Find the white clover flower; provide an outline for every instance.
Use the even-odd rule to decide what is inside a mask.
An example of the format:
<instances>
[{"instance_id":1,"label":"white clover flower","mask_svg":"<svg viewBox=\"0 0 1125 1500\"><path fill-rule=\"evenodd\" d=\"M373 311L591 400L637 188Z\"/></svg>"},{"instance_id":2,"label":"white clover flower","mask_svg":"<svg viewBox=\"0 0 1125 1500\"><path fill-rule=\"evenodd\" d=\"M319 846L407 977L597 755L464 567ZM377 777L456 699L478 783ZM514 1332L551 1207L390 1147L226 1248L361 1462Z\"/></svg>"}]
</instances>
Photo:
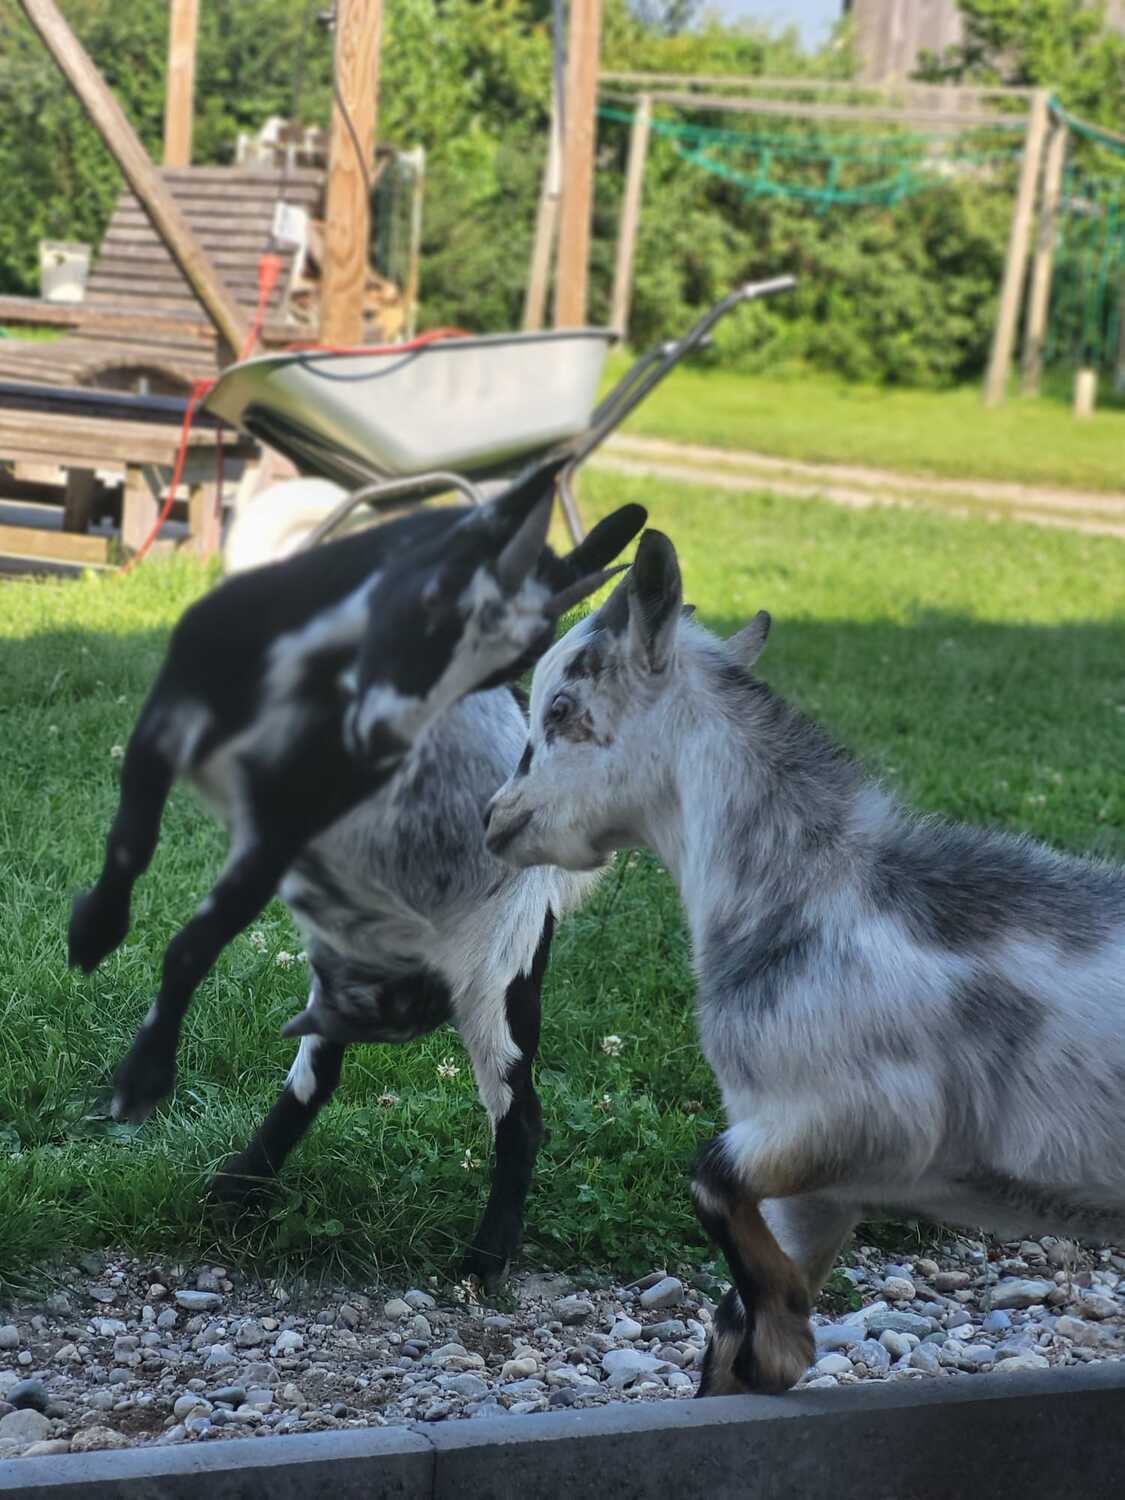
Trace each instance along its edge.
<instances>
[{"instance_id":1,"label":"white clover flower","mask_svg":"<svg viewBox=\"0 0 1125 1500\"><path fill-rule=\"evenodd\" d=\"M608 1094L603 1094L599 1100L595 1101L594 1107L601 1111L606 1112L611 1108L612 1102L612 1097Z\"/></svg>"},{"instance_id":2,"label":"white clover flower","mask_svg":"<svg viewBox=\"0 0 1125 1500\"><path fill-rule=\"evenodd\" d=\"M466 1148L461 1165L463 1170L474 1170L479 1168L481 1164L479 1160L473 1156L470 1149Z\"/></svg>"},{"instance_id":3,"label":"white clover flower","mask_svg":"<svg viewBox=\"0 0 1125 1500\"><path fill-rule=\"evenodd\" d=\"M622 1038L614 1034L610 1034L603 1037L601 1044L601 1049L607 1056L618 1057L622 1054L624 1045Z\"/></svg>"},{"instance_id":4,"label":"white clover flower","mask_svg":"<svg viewBox=\"0 0 1125 1500\"><path fill-rule=\"evenodd\" d=\"M110 757L115 760L123 759L125 752L124 746L115 743L110 749Z\"/></svg>"},{"instance_id":5,"label":"white clover flower","mask_svg":"<svg viewBox=\"0 0 1125 1500\"><path fill-rule=\"evenodd\" d=\"M378 1100L379 1105L385 1108L392 1108L400 1102L400 1096L392 1092L387 1091L379 1095Z\"/></svg>"},{"instance_id":6,"label":"white clover flower","mask_svg":"<svg viewBox=\"0 0 1125 1500\"><path fill-rule=\"evenodd\" d=\"M59 726L54 724L48 725L48 735L59 735Z\"/></svg>"},{"instance_id":7,"label":"white clover flower","mask_svg":"<svg viewBox=\"0 0 1125 1500\"><path fill-rule=\"evenodd\" d=\"M450 1080L457 1077L460 1072L460 1067L452 1057L447 1056L443 1058L437 1067L437 1071L440 1078L444 1080Z\"/></svg>"},{"instance_id":8,"label":"white clover flower","mask_svg":"<svg viewBox=\"0 0 1125 1500\"><path fill-rule=\"evenodd\" d=\"M252 947L258 952L265 952L267 947L267 942L265 934L259 929L253 929L248 935L248 939Z\"/></svg>"},{"instance_id":9,"label":"white clover flower","mask_svg":"<svg viewBox=\"0 0 1125 1500\"><path fill-rule=\"evenodd\" d=\"M281 949L275 956L275 964L282 969L289 969L297 960L297 956Z\"/></svg>"}]
</instances>

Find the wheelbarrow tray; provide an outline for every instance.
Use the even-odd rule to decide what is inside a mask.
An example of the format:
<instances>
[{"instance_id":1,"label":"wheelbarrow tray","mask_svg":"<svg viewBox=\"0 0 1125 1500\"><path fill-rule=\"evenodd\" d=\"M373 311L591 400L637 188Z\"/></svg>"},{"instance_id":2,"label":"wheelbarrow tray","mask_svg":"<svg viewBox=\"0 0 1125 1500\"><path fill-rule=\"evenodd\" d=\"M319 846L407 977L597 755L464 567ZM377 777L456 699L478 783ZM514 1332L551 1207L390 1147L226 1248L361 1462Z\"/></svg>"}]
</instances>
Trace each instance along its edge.
<instances>
[{"instance_id":1,"label":"wheelbarrow tray","mask_svg":"<svg viewBox=\"0 0 1125 1500\"><path fill-rule=\"evenodd\" d=\"M324 351L285 352L252 358L228 369L208 396L206 408L238 428L260 436L324 472L326 454L349 455L357 471L399 478L447 468L471 475L493 471L582 433L590 423L607 354L617 336L610 330L584 329L553 332L442 339L407 351L343 353Z\"/></svg>"}]
</instances>

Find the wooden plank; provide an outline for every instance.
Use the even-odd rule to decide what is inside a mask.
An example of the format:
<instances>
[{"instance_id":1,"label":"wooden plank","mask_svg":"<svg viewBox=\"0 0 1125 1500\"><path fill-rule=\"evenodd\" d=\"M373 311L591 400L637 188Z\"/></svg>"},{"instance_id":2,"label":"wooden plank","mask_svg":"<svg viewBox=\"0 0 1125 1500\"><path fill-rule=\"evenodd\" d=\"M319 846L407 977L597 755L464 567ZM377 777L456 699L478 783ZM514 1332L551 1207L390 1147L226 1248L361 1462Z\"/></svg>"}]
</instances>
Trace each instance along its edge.
<instances>
[{"instance_id":1,"label":"wooden plank","mask_svg":"<svg viewBox=\"0 0 1125 1500\"><path fill-rule=\"evenodd\" d=\"M651 125L651 98L647 95L642 95L632 123L624 192L618 237L610 326L618 332L622 339L626 339L631 295L636 244L643 189L643 181Z\"/></svg>"},{"instance_id":2,"label":"wooden plank","mask_svg":"<svg viewBox=\"0 0 1125 1500\"><path fill-rule=\"evenodd\" d=\"M107 563L109 556L109 538L88 536L28 526L0 524L0 553L20 557L42 557L82 564L98 565Z\"/></svg>"},{"instance_id":3,"label":"wooden plank","mask_svg":"<svg viewBox=\"0 0 1125 1500\"><path fill-rule=\"evenodd\" d=\"M165 103L163 160L166 167L185 167L190 165L192 148L198 0L171 0L168 62Z\"/></svg>"},{"instance_id":4,"label":"wooden plank","mask_svg":"<svg viewBox=\"0 0 1125 1500\"><path fill-rule=\"evenodd\" d=\"M679 86L734 86L745 92L756 92L770 89L809 92L858 92L872 94L889 94L906 97L916 94L932 95L943 90L975 101L992 97L1030 99L1035 89L1028 87L976 85L938 85L894 81L874 82L806 77L771 77L767 75L716 75L607 71L600 75L603 82L638 84L648 90L664 84Z\"/></svg>"},{"instance_id":5,"label":"wooden plank","mask_svg":"<svg viewBox=\"0 0 1125 1500\"><path fill-rule=\"evenodd\" d=\"M120 529L121 542L127 552L136 553L147 539L160 512L160 501L139 464L130 464L126 470L126 479L122 501L122 513Z\"/></svg>"},{"instance_id":6,"label":"wooden plank","mask_svg":"<svg viewBox=\"0 0 1125 1500\"><path fill-rule=\"evenodd\" d=\"M602 12L601 0L571 0L568 42L568 57L564 101L564 129L558 255L554 316L556 328L585 326L587 318L588 264L592 217L597 88Z\"/></svg>"},{"instance_id":7,"label":"wooden plank","mask_svg":"<svg viewBox=\"0 0 1125 1500\"><path fill-rule=\"evenodd\" d=\"M993 125L1015 128L1022 123L1023 116L995 111L975 110L957 114L944 110L926 110L919 108L897 109L885 106L807 103L795 104L791 100L653 92L653 103L666 103L699 110L808 118L874 120L892 122L904 126L913 124L926 125L936 129L959 130L968 126Z\"/></svg>"},{"instance_id":8,"label":"wooden plank","mask_svg":"<svg viewBox=\"0 0 1125 1500\"><path fill-rule=\"evenodd\" d=\"M985 379L983 398L986 406L993 407L1002 403L1005 398L1015 340L1017 322L1027 264L1035 203L1044 143L1049 119L1049 91L1042 89L1037 91L1030 111L1003 275L997 316Z\"/></svg>"},{"instance_id":9,"label":"wooden plank","mask_svg":"<svg viewBox=\"0 0 1125 1500\"><path fill-rule=\"evenodd\" d=\"M202 557L211 557L219 551L221 527L221 502L216 482L195 485L190 491L188 505L188 520L191 537L192 550Z\"/></svg>"},{"instance_id":10,"label":"wooden plank","mask_svg":"<svg viewBox=\"0 0 1125 1500\"><path fill-rule=\"evenodd\" d=\"M1043 193L1038 236L1032 262L1022 352L1021 388L1024 395L1035 395L1039 393L1058 225L1057 221L1068 134L1067 127L1062 121L1055 121L1047 144L1044 168Z\"/></svg>"},{"instance_id":11,"label":"wooden plank","mask_svg":"<svg viewBox=\"0 0 1125 1500\"><path fill-rule=\"evenodd\" d=\"M177 427L162 429L156 425L58 416L47 414L38 415L31 426L25 414L0 412L0 456L11 457L17 455L27 461L50 461L86 467L101 467L103 462L172 464L179 447L181 433ZM189 438L189 448L213 450L216 442L215 430L193 428Z\"/></svg>"},{"instance_id":12,"label":"wooden plank","mask_svg":"<svg viewBox=\"0 0 1125 1500\"><path fill-rule=\"evenodd\" d=\"M322 334L327 343L345 346L363 343L363 303L369 256L371 207L368 194L368 181L373 160L382 23L382 0L337 0L334 63L338 96L333 102L320 299ZM350 127L340 106L346 105Z\"/></svg>"},{"instance_id":13,"label":"wooden plank","mask_svg":"<svg viewBox=\"0 0 1125 1500\"><path fill-rule=\"evenodd\" d=\"M97 475L93 469L70 468L67 472L64 493L63 516L63 529L68 532L85 533L88 529L98 487Z\"/></svg>"},{"instance_id":14,"label":"wooden plank","mask_svg":"<svg viewBox=\"0 0 1125 1500\"><path fill-rule=\"evenodd\" d=\"M559 110L555 87L552 81L548 131L548 144L538 202L536 225L522 319L522 328L526 331L536 331L542 328L545 316L552 261L556 242L561 184L561 158L562 154Z\"/></svg>"},{"instance_id":15,"label":"wooden plank","mask_svg":"<svg viewBox=\"0 0 1125 1500\"><path fill-rule=\"evenodd\" d=\"M234 351L243 348L248 332L247 320L224 287L168 187L161 180L136 133L53 0L20 0L22 9L56 61L121 168L125 176L191 284L222 338Z\"/></svg>"}]
</instances>

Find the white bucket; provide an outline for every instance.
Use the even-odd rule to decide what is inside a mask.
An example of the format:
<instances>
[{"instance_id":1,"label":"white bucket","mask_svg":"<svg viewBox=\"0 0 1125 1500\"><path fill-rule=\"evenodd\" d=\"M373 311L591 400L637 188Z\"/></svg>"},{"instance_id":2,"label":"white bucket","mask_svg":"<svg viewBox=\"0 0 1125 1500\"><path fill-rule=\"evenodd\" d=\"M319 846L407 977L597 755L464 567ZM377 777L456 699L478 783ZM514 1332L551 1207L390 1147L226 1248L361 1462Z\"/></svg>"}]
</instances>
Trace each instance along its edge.
<instances>
[{"instance_id":1,"label":"white bucket","mask_svg":"<svg viewBox=\"0 0 1125 1500\"><path fill-rule=\"evenodd\" d=\"M41 240L39 246L41 296L47 302L76 303L83 301L91 257L91 246L82 243Z\"/></svg>"}]
</instances>

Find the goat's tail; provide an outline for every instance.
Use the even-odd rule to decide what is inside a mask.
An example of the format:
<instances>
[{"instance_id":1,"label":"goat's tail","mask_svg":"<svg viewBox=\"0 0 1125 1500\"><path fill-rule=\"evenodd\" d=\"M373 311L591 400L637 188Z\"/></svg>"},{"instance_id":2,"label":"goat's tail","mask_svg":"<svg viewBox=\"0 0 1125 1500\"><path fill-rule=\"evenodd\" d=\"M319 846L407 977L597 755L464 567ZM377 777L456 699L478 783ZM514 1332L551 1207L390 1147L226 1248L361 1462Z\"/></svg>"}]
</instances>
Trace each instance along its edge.
<instances>
[{"instance_id":1,"label":"goat's tail","mask_svg":"<svg viewBox=\"0 0 1125 1500\"><path fill-rule=\"evenodd\" d=\"M129 925L132 887L150 863L158 841L162 812L176 772L161 744L156 721L152 715L144 713L130 738L124 759L118 810L107 839L105 863L95 887L74 901L68 933L68 961L88 974L125 939Z\"/></svg>"}]
</instances>

